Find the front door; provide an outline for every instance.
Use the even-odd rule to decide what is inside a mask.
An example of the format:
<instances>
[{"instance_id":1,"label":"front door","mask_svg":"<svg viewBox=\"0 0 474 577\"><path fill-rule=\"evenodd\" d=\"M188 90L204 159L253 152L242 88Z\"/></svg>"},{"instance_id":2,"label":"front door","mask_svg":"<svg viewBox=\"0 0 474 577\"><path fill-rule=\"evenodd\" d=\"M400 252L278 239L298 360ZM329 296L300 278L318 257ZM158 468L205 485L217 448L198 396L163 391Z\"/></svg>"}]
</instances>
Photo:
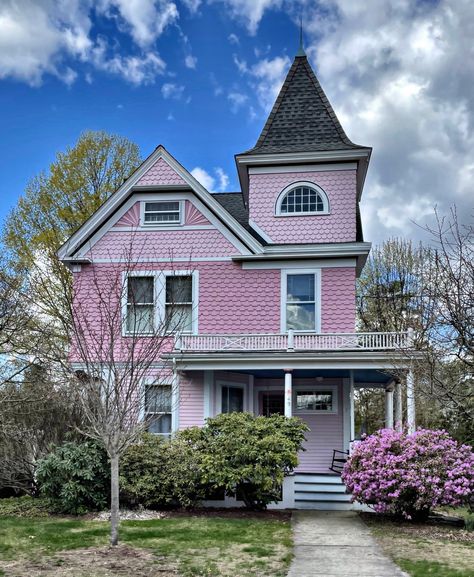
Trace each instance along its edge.
<instances>
[{"instance_id":1,"label":"front door","mask_svg":"<svg viewBox=\"0 0 474 577\"><path fill-rule=\"evenodd\" d=\"M260 414L264 416L270 416L274 414L284 415L284 391L261 391L259 397L259 406Z\"/></svg>"}]
</instances>

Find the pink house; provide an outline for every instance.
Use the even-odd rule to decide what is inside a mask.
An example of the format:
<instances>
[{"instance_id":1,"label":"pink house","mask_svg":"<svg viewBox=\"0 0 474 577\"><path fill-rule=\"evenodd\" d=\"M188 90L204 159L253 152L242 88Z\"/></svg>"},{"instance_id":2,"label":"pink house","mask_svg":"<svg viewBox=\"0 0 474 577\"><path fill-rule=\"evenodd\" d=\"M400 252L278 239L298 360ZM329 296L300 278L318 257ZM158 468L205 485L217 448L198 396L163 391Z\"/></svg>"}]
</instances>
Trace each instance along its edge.
<instances>
[{"instance_id":1,"label":"pink house","mask_svg":"<svg viewBox=\"0 0 474 577\"><path fill-rule=\"evenodd\" d=\"M169 295L180 288L179 309L185 322L162 350L160 365L169 375L170 383L148 386L167 387L175 383L174 402L158 407L161 417L152 427L153 432L166 435L183 428L204 423L206 418L222 412L247 411L261 415L276 413L299 416L311 427L297 472L285 482L281 507L330 509L350 506L339 476L334 472L354 437L354 390L360 387L383 387L386 391L386 426L393 427L393 360L410 342L406 333L356 333L355 284L371 248L363 239L359 205L372 148L355 144L348 139L306 58L301 50L296 56L255 147L235 156L242 192L210 194L164 147L160 145L60 250L59 256L73 270L77 296L90 308L90 320L94 323L94 302L88 302L86 289L92 278L103 278L105 292L108 279L123 279L129 295L121 304L123 344L138 330L145 337L157 320L166 316ZM145 407L146 414L157 410L156 403ZM128 258L133 261L133 273L125 265ZM130 287L142 296L134 301Z\"/></svg>"}]
</instances>

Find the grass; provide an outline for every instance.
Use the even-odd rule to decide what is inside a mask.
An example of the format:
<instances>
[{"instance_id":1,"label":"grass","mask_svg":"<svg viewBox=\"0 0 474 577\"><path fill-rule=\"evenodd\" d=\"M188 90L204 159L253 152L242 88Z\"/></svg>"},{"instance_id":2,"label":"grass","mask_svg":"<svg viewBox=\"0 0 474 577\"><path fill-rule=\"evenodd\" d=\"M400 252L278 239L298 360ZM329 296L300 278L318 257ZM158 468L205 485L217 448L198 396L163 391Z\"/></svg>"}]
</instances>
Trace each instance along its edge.
<instances>
[{"instance_id":1,"label":"grass","mask_svg":"<svg viewBox=\"0 0 474 577\"><path fill-rule=\"evenodd\" d=\"M424 523L412 523L405 521L399 521L386 517L373 514L362 514L363 519L369 526L374 536L388 555L392 557L397 564L412 577L474 577L474 533L463 528L434 522ZM451 510L447 513L453 516L463 517L467 511Z\"/></svg>"},{"instance_id":2,"label":"grass","mask_svg":"<svg viewBox=\"0 0 474 577\"><path fill-rule=\"evenodd\" d=\"M141 521L124 521L121 525L121 542L134 549L145 549L152 552L156 558L164 558L178 567L180 575L187 576L210 575L217 576L238 575L242 577L265 576L285 576L291 557L291 533L288 521L255 518L201 517L181 517ZM20 558L24 563L23 571L27 574L28 563L36 564L56 555L54 563L60 567L68 562L56 557L60 552L101 547L108 545L108 523L80 519L50 518L27 519L15 517L2 517L0 521L0 564ZM59 572L47 575L63 575Z\"/></svg>"},{"instance_id":3,"label":"grass","mask_svg":"<svg viewBox=\"0 0 474 577\"><path fill-rule=\"evenodd\" d=\"M453 569L448 565L430 561L423 560L421 561L413 561L405 559L399 559L398 563L402 569L409 573L411 577L473 577L473 570L462 570L460 571Z\"/></svg>"}]
</instances>

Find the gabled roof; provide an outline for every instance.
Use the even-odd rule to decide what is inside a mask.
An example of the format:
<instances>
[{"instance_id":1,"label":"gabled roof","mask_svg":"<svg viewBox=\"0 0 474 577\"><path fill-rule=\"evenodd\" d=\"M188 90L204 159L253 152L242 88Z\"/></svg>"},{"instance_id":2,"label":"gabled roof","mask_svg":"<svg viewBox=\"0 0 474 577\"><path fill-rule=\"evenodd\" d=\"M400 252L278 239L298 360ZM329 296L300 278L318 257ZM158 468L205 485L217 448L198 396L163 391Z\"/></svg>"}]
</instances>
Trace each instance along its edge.
<instances>
[{"instance_id":1,"label":"gabled roof","mask_svg":"<svg viewBox=\"0 0 474 577\"><path fill-rule=\"evenodd\" d=\"M226 193L214 193L213 196L221 205L229 213L253 236L264 246L268 243L253 229L249 223L249 214L248 209L245 205L243 194L239 192Z\"/></svg>"},{"instance_id":2,"label":"gabled roof","mask_svg":"<svg viewBox=\"0 0 474 577\"><path fill-rule=\"evenodd\" d=\"M353 143L346 135L333 109L311 67L304 53L299 53L295 58L270 114L255 146L241 155L270 154L281 153L361 149L368 148Z\"/></svg>"},{"instance_id":3,"label":"gabled roof","mask_svg":"<svg viewBox=\"0 0 474 577\"><path fill-rule=\"evenodd\" d=\"M253 253L263 252L263 247L254 234L228 211L160 144L155 150L136 170L71 237L66 242L58 251L58 257L64 261L75 261L81 258L84 248L97 231L107 222L133 193L146 190L173 190L178 189L192 191L223 224L243 247ZM147 185L143 178L160 160L164 160L167 166L171 169L182 184L162 185Z\"/></svg>"}]
</instances>

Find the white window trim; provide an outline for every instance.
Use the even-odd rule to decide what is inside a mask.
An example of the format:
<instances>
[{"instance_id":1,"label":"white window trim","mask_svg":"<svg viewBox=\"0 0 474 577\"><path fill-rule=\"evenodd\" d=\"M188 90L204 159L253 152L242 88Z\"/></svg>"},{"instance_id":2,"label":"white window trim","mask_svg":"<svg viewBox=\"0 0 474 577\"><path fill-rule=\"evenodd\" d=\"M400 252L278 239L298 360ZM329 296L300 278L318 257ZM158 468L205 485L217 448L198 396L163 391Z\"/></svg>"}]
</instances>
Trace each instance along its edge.
<instances>
[{"instance_id":1,"label":"white window trim","mask_svg":"<svg viewBox=\"0 0 474 577\"><path fill-rule=\"evenodd\" d=\"M330 207L328 197L324 190L321 187L314 183L305 181L298 181L287 186L278 196L275 208L275 217L282 217L305 216L311 216L330 215ZM281 204L288 193L295 188L304 187L302 186L314 189L316 191L320 194L323 202L323 211L301 212L281 213Z\"/></svg>"},{"instance_id":2,"label":"white window trim","mask_svg":"<svg viewBox=\"0 0 474 577\"><path fill-rule=\"evenodd\" d=\"M140 422L144 422L146 417L145 396L145 388L148 386L171 386L171 409L169 413L152 413L155 414L171 414L171 428L170 433L149 433L151 434L165 438L170 438L177 429L177 414L178 408L174 406L175 394L174 389L176 385L170 378L170 382L157 382L155 378L151 377L144 377L142 383L142 391L139 416Z\"/></svg>"},{"instance_id":3,"label":"white window trim","mask_svg":"<svg viewBox=\"0 0 474 577\"><path fill-rule=\"evenodd\" d=\"M314 330L308 331L296 331L294 332L308 333L306 332L317 333L321 333L321 269L281 269L281 310L280 314L281 322L280 329L281 333L287 333L288 329L287 328L286 307L287 301L287 277L290 275L314 274L315 278L315 325Z\"/></svg>"},{"instance_id":4,"label":"white window trim","mask_svg":"<svg viewBox=\"0 0 474 577\"><path fill-rule=\"evenodd\" d=\"M239 382L234 381L216 380L216 415L222 414L222 391L223 387L230 387L239 388L243 390L243 412L248 412L248 391L247 384Z\"/></svg>"},{"instance_id":5,"label":"white window trim","mask_svg":"<svg viewBox=\"0 0 474 577\"><path fill-rule=\"evenodd\" d=\"M135 270L122 273L122 285L124 289L122 292L122 337L141 336L153 336L154 332L136 333L128 332L126 327L128 291L127 286L127 278L135 276L149 276L154 277L154 296L155 300L154 313L154 326L159 327L165 317L166 307L166 276L192 276L192 330L189 334L198 335L199 305L199 271L181 270L157 270L153 271L147 270Z\"/></svg>"},{"instance_id":6,"label":"white window trim","mask_svg":"<svg viewBox=\"0 0 474 577\"><path fill-rule=\"evenodd\" d=\"M140 226L147 229L160 228L167 228L179 226L183 226L185 217L184 214L185 210L184 201L180 199L148 199L146 200L140 201ZM145 222L145 207L146 203L159 203L162 202L178 202L179 206L179 221L161 222Z\"/></svg>"},{"instance_id":7,"label":"white window trim","mask_svg":"<svg viewBox=\"0 0 474 577\"><path fill-rule=\"evenodd\" d=\"M321 384L313 385L306 384L293 387L293 415L334 415L339 413L338 385L327 385ZM298 410L296 401L298 392L312 392L310 391L320 392L331 391L333 398L333 406L332 410Z\"/></svg>"}]
</instances>

